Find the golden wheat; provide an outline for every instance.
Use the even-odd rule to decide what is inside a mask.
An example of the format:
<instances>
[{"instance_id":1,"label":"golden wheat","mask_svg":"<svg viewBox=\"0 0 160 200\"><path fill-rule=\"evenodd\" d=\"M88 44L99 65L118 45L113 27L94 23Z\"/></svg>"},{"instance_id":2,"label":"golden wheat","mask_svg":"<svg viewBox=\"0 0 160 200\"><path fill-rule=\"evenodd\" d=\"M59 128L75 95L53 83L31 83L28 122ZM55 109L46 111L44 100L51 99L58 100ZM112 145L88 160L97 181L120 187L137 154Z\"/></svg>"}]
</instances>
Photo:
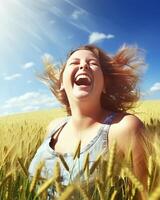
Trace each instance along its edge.
<instances>
[{"instance_id":1,"label":"golden wheat","mask_svg":"<svg viewBox=\"0 0 160 200\"><path fill-rule=\"evenodd\" d=\"M21 167L22 171L27 178L28 176L28 171L23 164L22 160L20 160L22 159L18 157L17 159L19 164Z\"/></svg>"},{"instance_id":2,"label":"golden wheat","mask_svg":"<svg viewBox=\"0 0 160 200\"><path fill-rule=\"evenodd\" d=\"M101 200L105 200L104 195L104 191L102 190L101 183L100 184L99 180L96 181L96 186L98 190L99 194Z\"/></svg>"},{"instance_id":3,"label":"golden wheat","mask_svg":"<svg viewBox=\"0 0 160 200\"><path fill-rule=\"evenodd\" d=\"M101 159L101 155L100 154L92 165L90 169L90 174L92 174L95 170L99 164Z\"/></svg>"},{"instance_id":4,"label":"golden wheat","mask_svg":"<svg viewBox=\"0 0 160 200\"><path fill-rule=\"evenodd\" d=\"M0 183L0 188L4 185L7 180L13 175L13 170L9 172L8 172L6 176Z\"/></svg>"},{"instance_id":5,"label":"golden wheat","mask_svg":"<svg viewBox=\"0 0 160 200\"><path fill-rule=\"evenodd\" d=\"M81 144L81 140L80 140L74 154L73 159L74 160L77 158L75 157L79 158L80 156Z\"/></svg>"},{"instance_id":6,"label":"golden wheat","mask_svg":"<svg viewBox=\"0 0 160 200\"><path fill-rule=\"evenodd\" d=\"M34 190L38 184L39 176L35 174L35 177L33 177L27 193L28 169L27 171L30 162L36 151L43 139L45 134L45 128L51 120L60 116L64 116L64 112L60 110L48 112L48 111L23 114L13 116L1 117L0 120L0 135L1 139L0 152L0 170L5 173L0 173L0 187L3 191L0 190L2 199L19 199L17 198L26 199L25 195L30 195L30 191L36 195L36 190ZM146 101L141 103L134 113L144 121L150 135L153 140L153 145L155 153L149 158L148 167L148 188L149 200L160 199L160 192L159 188L160 184L160 178L159 174L160 168L160 160L159 158L160 152L160 101ZM106 173L105 179L98 177L99 182L96 186L100 197L100 192L102 192L101 199L104 195L104 188L108 175L113 182L110 186L108 183L107 187L110 187L114 185L115 188L110 198L112 200L117 197L117 186L115 184L113 177L122 174L130 179L134 187L133 187L128 195L134 194L135 188L137 188L142 192L143 186L140 182L134 175L132 172L132 152L129 153L129 168L122 167L121 174L113 168L116 159L114 147L108 158L110 159L102 163L101 175L103 178ZM64 192L60 178L60 165L54 172L54 177L50 179L43 184L38 186L39 187L37 199L45 199L45 194L47 190L53 183L60 196L58 199L70 199L74 198L74 192L79 191L82 197L88 199L89 190L85 190L90 187L90 182L88 181L85 188L69 185ZM95 170L99 168L102 158L100 155L90 168L90 175L89 172L89 153L84 160L83 168L83 172L89 177ZM63 156L59 157L65 169L69 172L69 168ZM80 143L79 143L74 155L75 159L79 159L80 153ZM22 197L17 197L18 192L13 194L13 191L21 191L18 193L22 193ZM24 182L15 182L18 180L19 174ZM126 193L129 192L129 186L126 186ZM94 178L91 184L94 184ZM15 190L14 185L17 185ZM39 172L40 174L41 168Z\"/></svg>"},{"instance_id":7,"label":"golden wheat","mask_svg":"<svg viewBox=\"0 0 160 200\"><path fill-rule=\"evenodd\" d=\"M107 176L110 177L112 175L114 162L115 158L116 150L116 142L115 140L111 146L111 148L109 152L109 158L107 170Z\"/></svg>"},{"instance_id":8,"label":"golden wheat","mask_svg":"<svg viewBox=\"0 0 160 200\"><path fill-rule=\"evenodd\" d=\"M57 161L54 167L54 171L53 175L54 173L55 183L56 190L60 196L60 194L61 194L63 190L62 191L61 179L60 181L61 177L61 171L59 162Z\"/></svg>"},{"instance_id":9,"label":"golden wheat","mask_svg":"<svg viewBox=\"0 0 160 200\"><path fill-rule=\"evenodd\" d=\"M152 193L149 198L149 200L159 200L160 198L160 187L158 186Z\"/></svg>"},{"instance_id":10,"label":"golden wheat","mask_svg":"<svg viewBox=\"0 0 160 200\"><path fill-rule=\"evenodd\" d=\"M75 185L78 190L83 198L83 200L90 200L89 196L88 196L86 191L78 184Z\"/></svg>"},{"instance_id":11,"label":"golden wheat","mask_svg":"<svg viewBox=\"0 0 160 200\"><path fill-rule=\"evenodd\" d=\"M60 154L58 155L63 165L67 171L69 171L69 167L63 156L63 155Z\"/></svg>"},{"instance_id":12,"label":"golden wheat","mask_svg":"<svg viewBox=\"0 0 160 200\"><path fill-rule=\"evenodd\" d=\"M69 185L58 199L57 197L57 200L67 200L72 199L70 198L72 194L76 189L77 188L73 185Z\"/></svg>"},{"instance_id":13,"label":"golden wheat","mask_svg":"<svg viewBox=\"0 0 160 200\"><path fill-rule=\"evenodd\" d=\"M31 182L29 191L32 192L34 189L36 185L36 183L38 180L42 169L44 165L44 162L40 162L39 165L38 165L34 175L32 178L32 182Z\"/></svg>"},{"instance_id":14,"label":"golden wheat","mask_svg":"<svg viewBox=\"0 0 160 200\"><path fill-rule=\"evenodd\" d=\"M140 190L138 191L143 191L143 185L142 184L132 172L126 167L125 167L121 169L125 172L123 173L127 175L126 176L130 179L132 183L135 187L136 188Z\"/></svg>"},{"instance_id":15,"label":"golden wheat","mask_svg":"<svg viewBox=\"0 0 160 200\"><path fill-rule=\"evenodd\" d=\"M153 160L152 156L149 156L148 163L148 177L147 181L148 191L152 190L151 189L151 184L153 177L153 167L154 169L153 164Z\"/></svg>"},{"instance_id":16,"label":"golden wheat","mask_svg":"<svg viewBox=\"0 0 160 200\"><path fill-rule=\"evenodd\" d=\"M56 179L53 177L49 179L42 184L41 187L40 186L37 192L37 197L47 190L54 181Z\"/></svg>"}]
</instances>

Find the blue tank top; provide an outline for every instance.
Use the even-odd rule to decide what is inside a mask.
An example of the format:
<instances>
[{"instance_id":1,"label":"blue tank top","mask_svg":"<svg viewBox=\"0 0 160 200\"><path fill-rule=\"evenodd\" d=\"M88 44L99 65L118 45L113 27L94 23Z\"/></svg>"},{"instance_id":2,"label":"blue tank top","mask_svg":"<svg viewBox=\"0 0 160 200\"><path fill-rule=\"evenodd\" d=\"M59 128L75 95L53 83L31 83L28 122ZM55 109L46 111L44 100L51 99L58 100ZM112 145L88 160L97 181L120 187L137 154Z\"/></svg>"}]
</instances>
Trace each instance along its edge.
<instances>
[{"instance_id":1,"label":"blue tank top","mask_svg":"<svg viewBox=\"0 0 160 200\"><path fill-rule=\"evenodd\" d=\"M79 176L83 179L83 175L82 171L86 154L89 153L89 168L97 158L97 157L103 153L108 151L108 134L110 126L114 117L115 113L112 112L109 116L107 116L103 123L98 131L97 135L88 143L88 145L81 149L80 154L80 158L78 159L73 160L73 155L68 153L63 154L63 156L68 165L70 170L68 171L66 170L60 160L59 164L60 163L61 170L62 184L66 185L71 181L72 181ZM41 172L42 177L47 179L53 176L53 172L54 166L57 160L59 161L59 153L55 152L49 145L54 134L62 127L66 124L69 119L69 117L67 117L59 123L57 126L53 128L48 135L48 137L46 138L38 149L29 167L29 172L30 176L34 176L36 169L36 168L41 161L45 162L44 166Z\"/></svg>"}]
</instances>

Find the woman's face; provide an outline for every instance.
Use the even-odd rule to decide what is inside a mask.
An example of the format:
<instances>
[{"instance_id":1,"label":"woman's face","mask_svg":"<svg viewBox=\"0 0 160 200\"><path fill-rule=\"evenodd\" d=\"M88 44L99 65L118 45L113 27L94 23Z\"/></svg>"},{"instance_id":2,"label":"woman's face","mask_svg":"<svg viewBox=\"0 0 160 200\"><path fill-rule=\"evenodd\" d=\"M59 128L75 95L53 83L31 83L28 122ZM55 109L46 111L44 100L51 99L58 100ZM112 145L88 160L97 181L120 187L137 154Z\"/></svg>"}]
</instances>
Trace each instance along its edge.
<instances>
[{"instance_id":1,"label":"woman's face","mask_svg":"<svg viewBox=\"0 0 160 200\"><path fill-rule=\"evenodd\" d=\"M102 71L98 59L94 53L88 50L77 50L71 55L67 61L63 74L63 76L62 83L69 101L72 99L81 100L88 100L86 99L98 100L100 101L101 94L104 87L104 79Z\"/></svg>"}]
</instances>

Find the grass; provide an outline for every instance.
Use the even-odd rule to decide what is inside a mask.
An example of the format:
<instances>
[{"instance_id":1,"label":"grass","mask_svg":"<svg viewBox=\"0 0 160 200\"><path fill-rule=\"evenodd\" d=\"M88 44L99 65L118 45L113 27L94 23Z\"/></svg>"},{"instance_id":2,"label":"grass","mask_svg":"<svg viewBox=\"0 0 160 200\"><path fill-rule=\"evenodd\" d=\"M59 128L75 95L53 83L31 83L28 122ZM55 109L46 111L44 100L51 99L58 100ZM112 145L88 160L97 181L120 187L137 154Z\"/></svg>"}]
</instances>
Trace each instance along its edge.
<instances>
[{"instance_id":1,"label":"grass","mask_svg":"<svg viewBox=\"0 0 160 200\"><path fill-rule=\"evenodd\" d=\"M104 159L102 156L97 159L90 169L88 167L89 155L86 155L86 159L84 162L84 171L85 175L94 174L94 178L83 182L70 183L66 188L61 184L60 177L60 172L61 170L59 164L57 163L55 168L54 177L48 180L44 180L40 177L40 173L43 163L39 168L32 180L28 176L28 167L31 160L34 155L36 150L43 140L48 123L53 119L59 117L64 116L64 111L60 109L54 109L51 111L42 111L16 115L3 117L0 117L0 135L1 139L0 152L0 199L5 200L11 199L16 200L32 200L46 199L48 188L56 187L57 195L51 199L75 199L106 200L137 199L137 195L139 191L143 190L143 186L139 180L135 176L132 171L130 162L121 162L120 166L115 153L116 146L113 146L109 156ZM160 101L144 101L139 103L138 107L136 109L135 114L140 117L145 124L147 129L147 133L153 142L153 146L155 150L153 154L150 156L148 164L148 180L147 199L152 200L160 199L160 177L159 179L160 163L159 159L160 151ZM74 157L78 159L80 147L80 143ZM61 157L61 161L65 158Z\"/></svg>"}]
</instances>

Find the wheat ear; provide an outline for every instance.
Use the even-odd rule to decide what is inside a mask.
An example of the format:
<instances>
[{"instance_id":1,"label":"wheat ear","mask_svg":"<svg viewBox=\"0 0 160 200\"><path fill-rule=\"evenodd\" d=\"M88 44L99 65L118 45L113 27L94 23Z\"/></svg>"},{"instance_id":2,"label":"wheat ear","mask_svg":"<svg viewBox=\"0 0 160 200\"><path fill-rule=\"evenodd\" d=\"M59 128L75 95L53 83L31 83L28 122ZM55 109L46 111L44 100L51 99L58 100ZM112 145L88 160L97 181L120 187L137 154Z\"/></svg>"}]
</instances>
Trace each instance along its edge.
<instances>
[{"instance_id":1,"label":"wheat ear","mask_svg":"<svg viewBox=\"0 0 160 200\"><path fill-rule=\"evenodd\" d=\"M67 171L69 171L69 167L63 156L60 154L59 153L59 157L63 165Z\"/></svg>"},{"instance_id":2,"label":"wheat ear","mask_svg":"<svg viewBox=\"0 0 160 200\"><path fill-rule=\"evenodd\" d=\"M79 158L80 156L81 142L81 140L80 140L74 154L73 159L74 160L77 158L75 157Z\"/></svg>"},{"instance_id":3,"label":"wheat ear","mask_svg":"<svg viewBox=\"0 0 160 200\"><path fill-rule=\"evenodd\" d=\"M112 145L110 149L109 156L108 164L107 171L107 176L110 177L112 175L114 162L116 153L116 141L114 140Z\"/></svg>"},{"instance_id":4,"label":"wheat ear","mask_svg":"<svg viewBox=\"0 0 160 200\"><path fill-rule=\"evenodd\" d=\"M46 191L46 190L54 181L55 180L53 176L52 178L49 179L41 185L41 186L38 190L36 195L37 197L42 194L42 193Z\"/></svg>"}]
</instances>

